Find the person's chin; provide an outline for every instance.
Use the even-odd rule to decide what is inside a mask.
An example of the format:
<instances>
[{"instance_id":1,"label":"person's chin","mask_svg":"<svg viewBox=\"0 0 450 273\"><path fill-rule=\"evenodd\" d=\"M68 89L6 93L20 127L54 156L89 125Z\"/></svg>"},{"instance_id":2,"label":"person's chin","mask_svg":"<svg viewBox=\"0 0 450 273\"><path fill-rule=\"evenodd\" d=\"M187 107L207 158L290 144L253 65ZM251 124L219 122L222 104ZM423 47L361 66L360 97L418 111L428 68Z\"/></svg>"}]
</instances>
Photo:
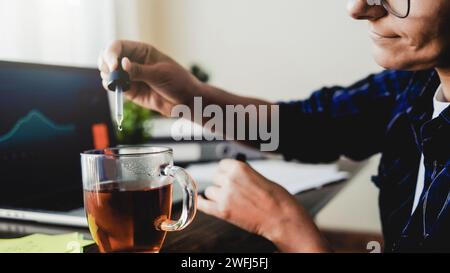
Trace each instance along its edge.
<instances>
[{"instance_id":1,"label":"person's chin","mask_svg":"<svg viewBox=\"0 0 450 273\"><path fill-rule=\"evenodd\" d=\"M407 69L407 64L402 60L402 56L404 56L404 49L402 43L402 38L395 36L389 37L381 36L374 32L371 32L370 35L372 39L373 44L373 48L374 58L377 64L384 68L389 69L397 69L395 70Z\"/></svg>"},{"instance_id":2,"label":"person's chin","mask_svg":"<svg viewBox=\"0 0 450 273\"><path fill-rule=\"evenodd\" d=\"M374 46L374 59L377 64L382 67L386 69L392 69L399 70L406 69L406 64L398 59L399 58L398 54L396 54L393 52L377 46Z\"/></svg>"},{"instance_id":3,"label":"person's chin","mask_svg":"<svg viewBox=\"0 0 450 273\"><path fill-rule=\"evenodd\" d=\"M434 68L437 64L436 59L439 59L433 56L426 58L421 58L417 57L417 54L409 53L405 50L393 49L379 46L375 45L373 54L375 62L380 66L386 69L399 70L416 71Z\"/></svg>"}]
</instances>

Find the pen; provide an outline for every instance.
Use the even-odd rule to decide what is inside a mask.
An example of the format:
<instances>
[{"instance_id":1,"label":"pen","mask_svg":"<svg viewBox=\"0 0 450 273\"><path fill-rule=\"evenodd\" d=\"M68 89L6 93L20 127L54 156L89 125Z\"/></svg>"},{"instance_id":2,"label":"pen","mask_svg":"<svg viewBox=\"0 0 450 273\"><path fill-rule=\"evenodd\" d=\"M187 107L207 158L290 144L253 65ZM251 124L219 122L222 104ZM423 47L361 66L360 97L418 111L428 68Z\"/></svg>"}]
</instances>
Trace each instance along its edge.
<instances>
[{"instance_id":1,"label":"pen","mask_svg":"<svg viewBox=\"0 0 450 273\"><path fill-rule=\"evenodd\" d=\"M247 159L246 155L242 153L237 153L235 157L236 160L246 163Z\"/></svg>"}]
</instances>

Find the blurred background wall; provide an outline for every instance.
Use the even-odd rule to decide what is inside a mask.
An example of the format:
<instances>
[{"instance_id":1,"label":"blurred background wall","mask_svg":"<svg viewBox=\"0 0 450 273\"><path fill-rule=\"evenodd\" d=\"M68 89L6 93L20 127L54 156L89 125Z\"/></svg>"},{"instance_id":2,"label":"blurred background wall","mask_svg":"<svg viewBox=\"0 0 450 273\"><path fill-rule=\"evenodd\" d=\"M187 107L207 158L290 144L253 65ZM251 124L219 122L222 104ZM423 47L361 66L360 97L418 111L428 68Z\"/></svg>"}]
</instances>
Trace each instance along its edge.
<instances>
[{"instance_id":1,"label":"blurred background wall","mask_svg":"<svg viewBox=\"0 0 450 273\"><path fill-rule=\"evenodd\" d=\"M99 52L109 41L117 38L139 40L151 43L184 65L198 64L211 75L211 83L236 93L274 100L298 99L307 97L312 91L325 85L349 84L372 72L382 70L373 62L365 22L356 22L346 15L346 1L308 0L94 0L0 0L0 59L15 60L88 66L95 66ZM376 169L377 158L374 158L341 194L318 215L318 222L322 227L380 232L376 190L369 179Z\"/></svg>"}]
</instances>

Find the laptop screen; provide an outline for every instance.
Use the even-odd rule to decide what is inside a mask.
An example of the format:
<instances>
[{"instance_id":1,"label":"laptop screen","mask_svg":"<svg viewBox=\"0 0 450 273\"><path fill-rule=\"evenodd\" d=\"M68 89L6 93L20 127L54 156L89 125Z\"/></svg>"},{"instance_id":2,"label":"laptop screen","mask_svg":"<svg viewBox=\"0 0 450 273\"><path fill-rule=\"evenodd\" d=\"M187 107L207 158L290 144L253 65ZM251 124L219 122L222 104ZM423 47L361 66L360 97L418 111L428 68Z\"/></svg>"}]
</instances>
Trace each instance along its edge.
<instances>
[{"instance_id":1,"label":"laptop screen","mask_svg":"<svg viewBox=\"0 0 450 273\"><path fill-rule=\"evenodd\" d=\"M82 206L82 191L80 161L80 151L96 148L103 148L115 145L113 135L107 92L103 90L98 71L94 69L89 69L42 65L5 62L0 63L0 207L64 210Z\"/></svg>"}]
</instances>

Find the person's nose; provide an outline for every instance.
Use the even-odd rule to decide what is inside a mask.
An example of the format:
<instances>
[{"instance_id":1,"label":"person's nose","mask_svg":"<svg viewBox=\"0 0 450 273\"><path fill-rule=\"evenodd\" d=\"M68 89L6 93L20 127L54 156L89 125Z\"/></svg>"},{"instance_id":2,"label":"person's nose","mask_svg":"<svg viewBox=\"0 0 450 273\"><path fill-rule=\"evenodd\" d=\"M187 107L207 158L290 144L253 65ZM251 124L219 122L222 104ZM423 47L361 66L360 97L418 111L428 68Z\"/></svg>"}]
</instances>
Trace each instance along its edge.
<instances>
[{"instance_id":1,"label":"person's nose","mask_svg":"<svg viewBox=\"0 0 450 273\"><path fill-rule=\"evenodd\" d=\"M375 3L380 1L372 0L348 0L347 7L350 16L355 19L360 20L376 20L387 15L387 12L382 5ZM371 1L374 4L370 4Z\"/></svg>"}]
</instances>

